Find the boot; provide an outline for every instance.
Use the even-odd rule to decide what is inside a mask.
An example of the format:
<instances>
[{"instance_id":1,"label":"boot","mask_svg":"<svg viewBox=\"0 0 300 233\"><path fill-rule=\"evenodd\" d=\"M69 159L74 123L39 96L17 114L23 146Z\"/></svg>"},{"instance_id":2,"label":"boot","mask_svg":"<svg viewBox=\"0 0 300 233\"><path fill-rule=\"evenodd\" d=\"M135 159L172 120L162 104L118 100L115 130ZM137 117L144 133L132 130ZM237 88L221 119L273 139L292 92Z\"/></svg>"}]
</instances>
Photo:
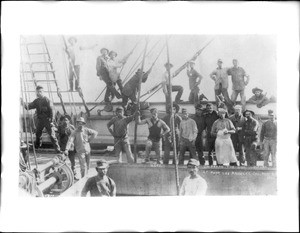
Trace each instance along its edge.
<instances>
[{"instance_id":1,"label":"boot","mask_svg":"<svg viewBox=\"0 0 300 233\"><path fill-rule=\"evenodd\" d=\"M232 162L228 165L233 166L237 166L237 163L236 162Z\"/></svg>"}]
</instances>

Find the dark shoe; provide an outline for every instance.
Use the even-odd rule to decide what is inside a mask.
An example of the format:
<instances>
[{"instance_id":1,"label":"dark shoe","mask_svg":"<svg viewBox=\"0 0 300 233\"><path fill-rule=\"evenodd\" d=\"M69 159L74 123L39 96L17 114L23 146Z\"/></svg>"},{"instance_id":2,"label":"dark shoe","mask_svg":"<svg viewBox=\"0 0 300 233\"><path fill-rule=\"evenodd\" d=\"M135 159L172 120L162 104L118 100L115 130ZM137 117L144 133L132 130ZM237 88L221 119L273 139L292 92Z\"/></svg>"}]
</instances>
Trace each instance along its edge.
<instances>
[{"instance_id":1,"label":"dark shoe","mask_svg":"<svg viewBox=\"0 0 300 233\"><path fill-rule=\"evenodd\" d=\"M213 159L211 155L208 156L209 162L209 166L212 166L213 164Z\"/></svg>"},{"instance_id":2,"label":"dark shoe","mask_svg":"<svg viewBox=\"0 0 300 233\"><path fill-rule=\"evenodd\" d=\"M230 166L237 166L237 163L235 162L233 162L228 165Z\"/></svg>"},{"instance_id":3,"label":"dark shoe","mask_svg":"<svg viewBox=\"0 0 300 233\"><path fill-rule=\"evenodd\" d=\"M200 164L201 165L205 165L205 159L203 158L199 158Z\"/></svg>"}]
</instances>

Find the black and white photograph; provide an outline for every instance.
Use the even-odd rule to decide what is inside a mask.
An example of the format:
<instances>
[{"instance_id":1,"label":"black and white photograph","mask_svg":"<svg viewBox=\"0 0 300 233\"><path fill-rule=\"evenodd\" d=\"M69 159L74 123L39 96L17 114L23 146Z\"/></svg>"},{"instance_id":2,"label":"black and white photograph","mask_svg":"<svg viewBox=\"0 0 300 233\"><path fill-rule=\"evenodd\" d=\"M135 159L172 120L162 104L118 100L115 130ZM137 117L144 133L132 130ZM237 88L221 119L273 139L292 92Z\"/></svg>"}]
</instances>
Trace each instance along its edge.
<instances>
[{"instance_id":1,"label":"black and white photograph","mask_svg":"<svg viewBox=\"0 0 300 233\"><path fill-rule=\"evenodd\" d=\"M109 208L109 214L100 213L108 219L103 226L96 223L85 225L70 222L57 226L48 218L51 223L44 231L131 231L169 231L186 230L199 231L234 230L238 231L295 229L296 225L275 224L271 226L270 219L278 219L281 212L273 203L290 207L282 200L298 201L297 195L298 159L296 138L298 134L297 119L297 92L286 88L288 83L296 88L298 80L297 56L299 49L296 42L299 35L289 31L285 33L295 35L295 40L284 40L285 34L275 27L264 30L269 21L259 28L247 28L234 17L228 21L238 23L227 31L211 27L218 25L223 26L222 17L208 21L202 32L195 19L194 8L201 9L201 4L164 2L175 6L164 19L162 2L151 5L142 2L96 3L64 3L48 5L50 11L56 9L60 18L63 9L75 9L66 15L74 25L65 24L53 14L56 28L49 29L48 19L31 28L17 28L10 36L3 36L2 54L4 71L13 69L13 76L8 72L2 74L2 91L14 87L13 104L7 106L10 97L2 94L3 112L13 114L2 120L11 132L2 131L4 146L2 167L4 172L9 167L13 182L2 182L1 201L5 210L5 196L9 196L26 209L58 217L68 213L85 213L85 221L95 221L97 212ZM202 212L199 216L211 219L204 224L194 220L202 206L209 214ZM290 50L293 42L297 52L289 54L291 63L287 65L285 52ZM157 9L157 17L151 21L147 16L149 10ZM132 9L125 13L125 4L140 7L141 12ZM31 22L35 22L45 9L45 4L37 4L41 10ZM229 14L246 8L226 5L230 10ZM80 8L88 20L74 17ZM15 147L8 157L16 157L8 163L6 154L11 146ZM279 8L275 3L272 9L270 17L274 17ZM268 221L263 221L264 212L272 212L276 217L267 216ZM284 5L287 13L298 5ZM219 223L213 221L215 211L221 210L218 214ZM3 229L14 229L9 226L8 214ZM126 15L135 13L137 19L125 19ZM284 186L289 179L293 194ZM97 8L102 12L104 17L93 15ZM140 225L152 215L149 225ZM2 172L1 178L6 181L9 174ZM290 21L300 16L293 11ZM182 21L175 16L180 12L184 14ZM236 217L240 223L228 225ZM123 213L122 217L111 216L116 212ZM249 5L251 12L260 5ZM9 46L13 48L11 56L7 56ZM42 224L33 228L42 232ZM297 218L293 209L291 222ZM175 225L171 226L166 222L176 220ZM208 4L203 6L210 10L215 8ZM6 4L11 13L14 5ZM169 21L171 29L163 30ZM247 211L247 217L236 216ZM114 226L114 220L120 221L120 226ZM258 223L245 224L258 218ZM5 63L13 57L13 63ZM225 210L232 207L227 216ZM9 24L4 20L6 30ZM253 25L258 26L258 22L254 20ZM162 26L157 24L165 19ZM247 221L254 214L254 219ZM148 30L149 25L155 27ZM6 140L13 134L10 141Z\"/></svg>"}]
</instances>

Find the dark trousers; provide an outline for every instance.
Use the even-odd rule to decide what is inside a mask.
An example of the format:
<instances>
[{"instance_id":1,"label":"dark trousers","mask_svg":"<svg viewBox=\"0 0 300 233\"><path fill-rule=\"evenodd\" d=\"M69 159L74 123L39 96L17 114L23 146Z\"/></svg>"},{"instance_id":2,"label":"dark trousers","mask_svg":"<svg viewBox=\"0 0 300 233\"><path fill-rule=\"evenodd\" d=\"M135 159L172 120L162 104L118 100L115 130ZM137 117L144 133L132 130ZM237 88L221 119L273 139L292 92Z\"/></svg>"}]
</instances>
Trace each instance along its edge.
<instances>
[{"instance_id":1,"label":"dark trousers","mask_svg":"<svg viewBox=\"0 0 300 233\"><path fill-rule=\"evenodd\" d=\"M198 133L195 143L196 149L198 156L199 161L202 166L203 164L204 166L205 162L203 151L202 133L203 132L199 133Z\"/></svg>"},{"instance_id":2,"label":"dark trousers","mask_svg":"<svg viewBox=\"0 0 300 233\"><path fill-rule=\"evenodd\" d=\"M257 142L255 141L253 141L252 137L245 137L245 141L244 142L246 154L247 166L256 166L257 162L257 155L256 150Z\"/></svg>"},{"instance_id":3,"label":"dark trousers","mask_svg":"<svg viewBox=\"0 0 300 233\"><path fill-rule=\"evenodd\" d=\"M239 152L239 162L241 163L245 163L245 157L243 141L243 136L241 132L239 132L237 133L231 134L231 137L232 141L235 151Z\"/></svg>"},{"instance_id":4,"label":"dark trousers","mask_svg":"<svg viewBox=\"0 0 300 233\"><path fill-rule=\"evenodd\" d=\"M70 64L69 67L69 82L70 90L73 91L74 89L74 78L75 80L75 90L77 90L79 86L80 72L80 66L78 65L74 65L74 71L73 69L73 65Z\"/></svg>"},{"instance_id":5,"label":"dark trousers","mask_svg":"<svg viewBox=\"0 0 300 233\"><path fill-rule=\"evenodd\" d=\"M228 91L227 88L223 88L221 84L220 85L219 89L215 89L215 96L217 105L218 107L219 101L217 97L217 96L221 94L223 95L225 100L225 105L226 103L227 107L232 107L233 105L233 103L229 97Z\"/></svg>"},{"instance_id":6,"label":"dark trousers","mask_svg":"<svg viewBox=\"0 0 300 233\"><path fill-rule=\"evenodd\" d=\"M198 98L199 92L200 91L198 86L197 86L195 87L191 90L191 91L189 95L189 102L193 104L194 104L198 103L199 97Z\"/></svg>"},{"instance_id":7,"label":"dark trousers","mask_svg":"<svg viewBox=\"0 0 300 233\"><path fill-rule=\"evenodd\" d=\"M51 127L50 123L48 119L39 119L37 120L36 131L36 146L39 147L40 143L40 137L42 136L42 132L45 127L49 135L52 143L53 143L54 147L57 152L60 151L60 147L58 143L58 141L56 137L54 127Z\"/></svg>"},{"instance_id":8,"label":"dark trousers","mask_svg":"<svg viewBox=\"0 0 300 233\"><path fill-rule=\"evenodd\" d=\"M172 138L168 137L169 138L164 138L164 152L163 163L165 164L169 164L170 154L171 149L173 149L173 147ZM179 143L179 137L176 133L176 143L177 155L179 152L179 148L180 150ZM173 158L173 162L171 163L175 164L175 158Z\"/></svg>"},{"instance_id":9,"label":"dark trousers","mask_svg":"<svg viewBox=\"0 0 300 233\"><path fill-rule=\"evenodd\" d=\"M213 161L212 152L214 151L215 147L215 143L216 137L212 136L209 134L207 134L207 141L208 157L210 167L212 164L213 166Z\"/></svg>"},{"instance_id":10,"label":"dark trousers","mask_svg":"<svg viewBox=\"0 0 300 233\"><path fill-rule=\"evenodd\" d=\"M120 93L116 90L115 86L115 82L114 84L111 80L104 80L103 78L103 80L106 84L106 90L104 100L106 102L111 102L113 100L115 96L119 99L122 97Z\"/></svg>"},{"instance_id":11,"label":"dark trousers","mask_svg":"<svg viewBox=\"0 0 300 233\"><path fill-rule=\"evenodd\" d=\"M187 149L190 151L190 156L195 159L196 157L196 149L194 143L188 140L189 139L181 138L180 145L180 150L179 161L179 165L183 165L184 163L184 155Z\"/></svg>"},{"instance_id":12,"label":"dark trousers","mask_svg":"<svg viewBox=\"0 0 300 233\"><path fill-rule=\"evenodd\" d=\"M172 88L172 92L177 92L175 99L175 102L178 103L179 103L180 100L183 93L183 87L178 85L173 85ZM166 95L166 103L169 103L169 95ZM169 91L169 87L167 84L167 88Z\"/></svg>"}]
</instances>

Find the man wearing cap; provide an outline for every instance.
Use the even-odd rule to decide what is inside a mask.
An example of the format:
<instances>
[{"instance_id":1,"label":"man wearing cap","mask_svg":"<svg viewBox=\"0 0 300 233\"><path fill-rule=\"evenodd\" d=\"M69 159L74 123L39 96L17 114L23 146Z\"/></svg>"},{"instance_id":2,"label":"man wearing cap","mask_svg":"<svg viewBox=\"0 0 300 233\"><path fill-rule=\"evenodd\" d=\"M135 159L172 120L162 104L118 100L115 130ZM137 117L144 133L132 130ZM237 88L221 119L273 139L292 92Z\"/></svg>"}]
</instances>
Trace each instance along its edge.
<instances>
[{"instance_id":1,"label":"man wearing cap","mask_svg":"<svg viewBox=\"0 0 300 233\"><path fill-rule=\"evenodd\" d=\"M62 151L65 151L66 147L68 141L70 136L75 129L75 127L70 123L71 119L72 118L68 115L65 115L60 117L60 123L58 127L58 139L60 147ZM73 172L74 175L76 175L75 166L75 156L74 145L71 145L70 150L68 154L68 157L71 163L71 168Z\"/></svg>"},{"instance_id":2,"label":"man wearing cap","mask_svg":"<svg viewBox=\"0 0 300 233\"><path fill-rule=\"evenodd\" d=\"M215 136L211 134L211 129L214 122L219 118L217 113L214 109L213 111L213 104L211 103L207 103L206 105L206 109L204 115L205 126L207 143L208 155L209 165L212 166L213 164L213 160L212 153L215 148L215 141L216 137Z\"/></svg>"},{"instance_id":3,"label":"man wearing cap","mask_svg":"<svg viewBox=\"0 0 300 233\"><path fill-rule=\"evenodd\" d=\"M268 167L269 165L269 157L271 153L272 159L272 167L276 167L276 160L277 140L277 123L276 118L274 112L269 110L269 120L263 123L262 128L260 134L260 141L262 142L263 148L264 162L264 166Z\"/></svg>"},{"instance_id":4,"label":"man wearing cap","mask_svg":"<svg viewBox=\"0 0 300 233\"><path fill-rule=\"evenodd\" d=\"M199 86L203 77L194 69L195 65L195 61L189 61L188 65L187 66L187 74L189 78L189 85L190 89L189 102L193 104L194 104L198 103L198 99L199 91L200 91Z\"/></svg>"},{"instance_id":5,"label":"man wearing cap","mask_svg":"<svg viewBox=\"0 0 300 233\"><path fill-rule=\"evenodd\" d=\"M75 78L75 90L78 90L79 86L80 74L80 66L81 62L80 55L80 50L92 49L96 47L98 45L97 44L90 46L86 47L80 46L77 42L77 38L72 36L68 39L69 45L67 48L67 51L70 56L69 63L69 81L70 91L74 91L74 87L73 82Z\"/></svg>"},{"instance_id":6,"label":"man wearing cap","mask_svg":"<svg viewBox=\"0 0 300 233\"><path fill-rule=\"evenodd\" d=\"M237 105L235 106L234 107L235 113L229 117L235 128L235 133L231 134L231 138L236 152L239 152L239 158L240 166L244 166L245 160L244 148L243 141L243 133L242 129L244 122L245 124L246 118L243 116L242 111L242 107L241 105Z\"/></svg>"},{"instance_id":7,"label":"man wearing cap","mask_svg":"<svg viewBox=\"0 0 300 233\"><path fill-rule=\"evenodd\" d=\"M186 109L182 108L182 120L180 124L180 148L179 165L183 165L184 163L184 155L187 148L190 152L190 154L192 158L196 158L196 151L195 142L197 135L198 131L196 122L193 119L189 118L189 115Z\"/></svg>"},{"instance_id":8,"label":"man wearing cap","mask_svg":"<svg viewBox=\"0 0 300 233\"><path fill-rule=\"evenodd\" d=\"M173 103L173 114L174 128L176 141L176 145L177 153L179 153L179 129L182 119L178 114L180 107L175 103ZM164 154L163 163L165 164L169 164L170 155L170 151L173 146L174 146L173 141L172 132L170 132L164 136ZM167 114L163 119L163 120L171 129L171 116L170 105L169 108L167 112ZM175 157L173 160L173 164L175 164Z\"/></svg>"},{"instance_id":9,"label":"man wearing cap","mask_svg":"<svg viewBox=\"0 0 300 233\"><path fill-rule=\"evenodd\" d=\"M49 134L51 141L55 148L56 152L60 153L60 147L58 141L56 137L54 123L53 107L53 103L45 96L44 95L44 90L42 86L37 86L36 88L36 92L37 98L32 102L28 104L23 103L25 102L21 98L21 105L23 105L27 110L36 109L37 120L36 129L36 138L35 147L36 149L40 147L40 137L41 139L43 129L46 128L48 134Z\"/></svg>"},{"instance_id":10,"label":"man wearing cap","mask_svg":"<svg viewBox=\"0 0 300 233\"><path fill-rule=\"evenodd\" d=\"M243 114L246 119L245 123L244 123L242 128L242 132L244 136L244 143L246 154L247 166L256 166L257 158L256 149L258 142L258 132L259 124L257 120L253 118L254 114L254 112L250 110L246 110Z\"/></svg>"},{"instance_id":11,"label":"man wearing cap","mask_svg":"<svg viewBox=\"0 0 300 233\"><path fill-rule=\"evenodd\" d=\"M242 107L243 107L243 110L245 110L246 105L245 86L248 85L249 81L249 75L246 74L245 70L241 67L238 66L238 61L237 59L233 59L233 67L228 69L228 75L230 75L232 79L232 92L231 99L234 105L236 101L239 94L240 94ZM245 79L246 77L246 81Z\"/></svg>"},{"instance_id":12,"label":"man wearing cap","mask_svg":"<svg viewBox=\"0 0 300 233\"><path fill-rule=\"evenodd\" d=\"M170 69L174 66L170 63L167 63L163 66L165 66L166 70L163 75L162 78L162 85L163 91L165 95L166 99L166 103L168 103L170 102L169 97L170 96L169 91L169 74L168 70L172 70ZM177 92L177 94L175 98L175 101L178 105L178 103L182 102L181 97L183 93L183 87L179 85L172 85L172 92ZM171 78L171 80L174 75L171 74ZM169 72L171 73L171 71Z\"/></svg>"},{"instance_id":13,"label":"man wearing cap","mask_svg":"<svg viewBox=\"0 0 300 233\"><path fill-rule=\"evenodd\" d=\"M110 79L109 71L108 62L110 58L108 55L109 53L108 49L104 48L103 47L100 51L101 55L97 57L96 64L97 76L106 83L106 90L104 100L106 103L110 103L114 98L115 96L119 99L121 98L121 94L116 90L113 82L111 78ZM110 54L113 55L113 53Z\"/></svg>"},{"instance_id":14,"label":"man wearing cap","mask_svg":"<svg viewBox=\"0 0 300 233\"><path fill-rule=\"evenodd\" d=\"M149 134L148 139L146 143L146 157L145 162L149 162L150 160L150 152L153 147L157 157L157 163L161 165L162 143L161 138L165 136L166 134L170 132L170 129L164 121L158 118L158 110L155 108L151 108L153 109L150 109L151 114L151 118L147 118L143 120L140 119L139 111L138 113L137 111L138 123L140 125L147 124L149 129Z\"/></svg>"},{"instance_id":15,"label":"man wearing cap","mask_svg":"<svg viewBox=\"0 0 300 233\"><path fill-rule=\"evenodd\" d=\"M222 94L225 100L226 106L227 104L229 108L230 107L233 105L232 102L229 97L228 92L228 68L222 68L222 65L223 63L221 59L218 59L217 65L219 66L210 74L211 79L214 81L215 81L215 85L214 89L215 91L215 96L217 104L220 102L218 98L219 95Z\"/></svg>"},{"instance_id":16,"label":"man wearing cap","mask_svg":"<svg viewBox=\"0 0 300 233\"><path fill-rule=\"evenodd\" d=\"M73 143L76 151L76 156L78 157L80 166L81 173L81 177L84 177L88 172L90 165L90 151L91 153L90 142L98 135L97 131L85 127L86 123L83 117L79 117L77 120L77 127L75 130L70 136L66 146L65 153L67 156L71 147Z\"/></svg>"},{"instance_id":17,"label":"man wearing cap","mask_svg":"<svg viewBox=\"0 0 300 233\"><path fill-rule=\"evenodd\" d=\"M137 71L124 86L123 91L122 89L123 102L122 104L125 110L127 109L128 105L128 100L130 99L134 105L137 105L137 94L139 82L140 77L142 77L142 81L140 82L144 83L147 81L148 77L152 70L152 68L151 68L145 73L144 71L142 75L142 73L141 69L138 69Z\"/></svg>"},{"instance_id":18,"label":"man wearing cap","mask_svg":"<svg viewBox=\"0 0 300 233\"><path fill-rule=\"evenodd\" d=\"M83 197L85 197L89 191L91 197L100 197L105 196L112 197L116 196L116 185L114 181L109 177L106 175L108 170L109 165L108 165L107 161L102 159L102 160L97 161L96 166L97 175L93 177L90 177L86 182L82 190L81 195Z\"/></svg>"},{"instance_id":19,"label":"man wearing cap","mask_svg":"<svg viewBox=\"0 0 300 233\"><path fill-rule=\"evenodd\" d=\"M134 115L126 117L124 115L124 109L121 107L117 107L116 112L117 116L112 118L107 124L107 128L114 138L114 144L115 154L118 158L118 162L122 162L122 151L125 151L127 157L127 161L128 163L132 163L134 162L132 154L128 137L128 124L134 120L135 116ZM113 129L110 127L113 126Z\"/></svg>"},{"instance_id":20,"label":"man wearing cap","mask_svg":"<svg viewBox=\"0 0 300 233\"><path fill-rule=\"evenodd\" d=\"M268 104L270 101L266 96L266 94L262 94L263 90L259 88L258 89L257 87L252 89L252 93L254 94L248 101L249 103L256 104L258 108L260 108Z\"/></svg>"},{"instance_id":21,"label":"man wearing cap","mask_svg":"<svg viewBox=\"0 0 300 233\"><path fill-rule=\"evenodd\" d=\"M186 196L205 195L207 190L207 182L198 174L199 166L199 162L195 159L190 159L188 162L187 166L189 174L189 176L184 179L182 185L180 189L180 194L181 196L186 195Z\"/></svg>"},{"instance_id":22,"label":"man wearing cap","mask_svg":"<svg viewBox=\"0 0 300 233\"><path fill-rule=\"evenodd\" d=\"M197 137L195 142L196 150L198 154L198 158L201 165L205 165L205 161L203 151L203 138L202 134L205 128L205 119L203 115L203 111L202 106L201 104L197 104L195 107L195 114L193 118L192 119L196 122L198 131Z\"/></svg>"},{"instance_id":23,"label":"man wearing cap","mask_svg":"<svg viewBox=\"0 0 300 233\"><path fill-rule=\"evenodd\" d=\"M218 109L219 119L215 121L212 127L211 132L212 135L216 136L215 144L215 148L217 161L217 165L220 166L229 164L231 166L237 166L237 159L236 157L234 148L230 137L231 134L235 133L235 128L232 122L227 118L225 118L227 111L224 109L220 108Z\"/></svg>"}]
</instances>

